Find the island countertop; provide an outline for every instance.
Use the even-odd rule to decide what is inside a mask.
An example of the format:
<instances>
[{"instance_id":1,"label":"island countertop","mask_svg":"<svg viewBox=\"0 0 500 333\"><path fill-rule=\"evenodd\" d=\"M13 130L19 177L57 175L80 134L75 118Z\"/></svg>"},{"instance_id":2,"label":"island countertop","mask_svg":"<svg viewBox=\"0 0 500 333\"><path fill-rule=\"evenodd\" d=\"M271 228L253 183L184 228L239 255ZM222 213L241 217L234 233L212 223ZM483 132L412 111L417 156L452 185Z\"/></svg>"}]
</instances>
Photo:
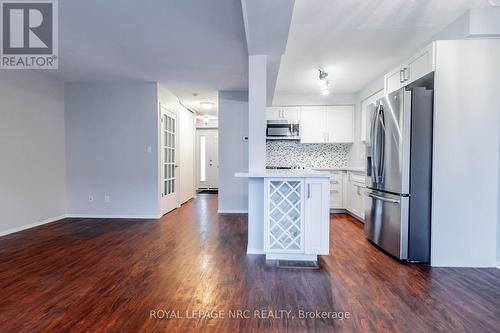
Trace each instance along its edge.
<instances>
[{"instance_id":1,"label":"island countertop","mask_svg":"<svg viewBox=\"0 0 500 333\"><path fill-rule=\"evenodd\" d=\"M330 172L326 171L311 170L295 169L290 170L284 169L286 170L278 169L280 170L272 169L268 169L260 171L251 171L245 170L235 173L235 177L242 178L330 178L331 176Z\"/></svg>"}]
</instances>

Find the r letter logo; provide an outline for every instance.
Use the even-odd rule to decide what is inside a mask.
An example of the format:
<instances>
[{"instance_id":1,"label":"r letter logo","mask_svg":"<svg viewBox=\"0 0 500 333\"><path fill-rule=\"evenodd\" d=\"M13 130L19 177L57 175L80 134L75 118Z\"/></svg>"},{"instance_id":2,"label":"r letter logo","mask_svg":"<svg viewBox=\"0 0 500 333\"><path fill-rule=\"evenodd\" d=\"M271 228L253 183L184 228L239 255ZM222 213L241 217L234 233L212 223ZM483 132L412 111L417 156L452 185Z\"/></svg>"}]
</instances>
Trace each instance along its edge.
<instances>
[{"instance_id":1,"label":"r letter logo","mask_svg":"<svg viewBox=\"0 0 500 333\"><path fill-rule=\"evenodd\" d=\"M58 42L57 1L32 1L27 2L19 1L1 1L1 48L0 55L1 57L0 68L26 69L58 69Z\"/></svg>"}]
</instances>

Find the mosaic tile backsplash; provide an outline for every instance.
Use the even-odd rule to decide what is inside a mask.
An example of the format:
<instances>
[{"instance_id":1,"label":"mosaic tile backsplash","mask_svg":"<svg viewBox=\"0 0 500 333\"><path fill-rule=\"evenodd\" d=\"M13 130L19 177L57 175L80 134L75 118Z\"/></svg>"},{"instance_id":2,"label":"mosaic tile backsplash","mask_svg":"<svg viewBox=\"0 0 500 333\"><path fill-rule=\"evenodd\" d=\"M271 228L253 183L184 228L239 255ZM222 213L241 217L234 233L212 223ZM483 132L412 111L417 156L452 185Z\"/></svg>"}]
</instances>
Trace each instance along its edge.
<instances>
[{"instance_id":1,"label":"mosaic tile backsplash","mask_svg":"<svg viewBox=\"0 0 500 333\"><path fill-rule=\"evenodd\" d=\"M296 166L308 168L340 168L347 167L351 145L349 144L304 144L294 141L266 141L266 162L267 166L284 167L292 167Z\"/></svg>"}]
</instances>

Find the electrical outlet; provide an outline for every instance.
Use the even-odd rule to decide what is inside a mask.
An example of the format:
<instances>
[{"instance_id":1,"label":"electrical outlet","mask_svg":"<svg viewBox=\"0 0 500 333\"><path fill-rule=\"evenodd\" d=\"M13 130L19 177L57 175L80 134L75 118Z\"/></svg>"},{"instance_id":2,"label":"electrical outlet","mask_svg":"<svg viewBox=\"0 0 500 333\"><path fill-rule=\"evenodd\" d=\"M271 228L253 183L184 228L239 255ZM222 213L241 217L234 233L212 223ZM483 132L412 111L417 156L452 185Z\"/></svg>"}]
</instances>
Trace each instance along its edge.
<instances>
[{"instance_id":1,"label":"electrical outlet","mask_svg":"<svg viewBox=\"0 0 500 333\"><path fill-rule=\"evenodd\" d=\"M151 154L153 149L152 150L152 146L147 146L147 153Z\"/></svg>"},{"instance_id":2,"label":"electrical outlet","mask_svg":"<svg viewBox=\"0 0 500 333\"><path fill-rule=\"evenodd\" d=\"M110 195L106 194L105 194L104 198L104 202L106 203L110 203L111 201Z\"/></svg>"},{"instance_id":3,"label":"electrical outlet","mask_svg":"<svg viewBox=\"0 0 500 333\"><path fill-rule=\"evenodd\" d=\"M89 202L93 202L94 200L94 199L93 195L89 195L88 200Z\"/></svg>"}]
</instances>

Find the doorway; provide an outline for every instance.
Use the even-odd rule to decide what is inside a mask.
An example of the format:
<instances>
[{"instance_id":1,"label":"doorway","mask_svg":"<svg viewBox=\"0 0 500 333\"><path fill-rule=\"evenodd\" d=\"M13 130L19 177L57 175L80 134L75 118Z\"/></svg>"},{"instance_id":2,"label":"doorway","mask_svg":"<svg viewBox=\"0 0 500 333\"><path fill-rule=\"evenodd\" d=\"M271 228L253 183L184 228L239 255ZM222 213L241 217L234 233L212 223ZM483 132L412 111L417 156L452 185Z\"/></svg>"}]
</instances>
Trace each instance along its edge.
<instances>
[{"instance_id":1,"label":"doorway","mask_svg":"<svg viewBox=\"0 0 500 333\"><path fill-rule=\"evenodd\" d=\"M218 170L219 166L218 157L218 129L198 129L196 137L197 155L197 182L199 190L214 190L218 189Z\"/></svg>"},{"instance_id":2,"label":"doorway","mask_svg":"<svg viewBox=\"0 0 500 333\"><path fill-rule=\"evenodd\" d=\"M163 106L161 106L161 162L162 160L161 169L161 184L162 188L161 199L161 211L162 215L167 213L178 207L177 187L177 170L178 166L177 161L177 129L178 127L176 114L175 114Z\"/></svg>"}]
</instances>

